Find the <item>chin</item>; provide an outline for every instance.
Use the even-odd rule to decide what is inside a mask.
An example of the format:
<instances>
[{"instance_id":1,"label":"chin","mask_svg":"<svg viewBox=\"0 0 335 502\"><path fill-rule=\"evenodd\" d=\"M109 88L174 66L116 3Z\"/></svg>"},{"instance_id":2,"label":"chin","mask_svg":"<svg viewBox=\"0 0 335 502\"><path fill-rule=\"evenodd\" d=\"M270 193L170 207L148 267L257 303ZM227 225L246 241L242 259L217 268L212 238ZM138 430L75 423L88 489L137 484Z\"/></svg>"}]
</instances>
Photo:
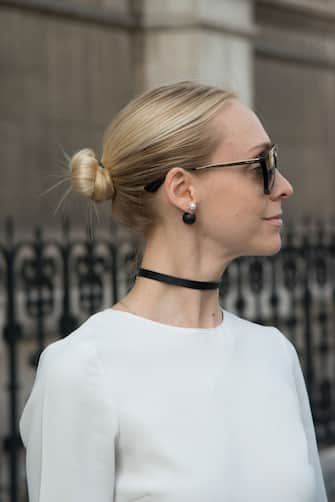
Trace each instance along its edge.
<instances>
[{"instance_id":1,"label":"chin","mask_svg":"<svg viewBox=\"0 0 335 502\"><path fill-rule=\"evenodd\" d=\"M276 243L271 246L269 245L264 251L264 256L271 256L276 254L281 250L282 244L280 237L279 238Z\"/></svg>"},{"instance_id":2,"label":"chin","mask_svg":"<svg viewBox=\"0 0 335 502\"><path fill-rule=\"evenodd\" d=\"M279 234L278 233L278 238L274 239L274 238L263 239L263 245L261 246L255 246L251 249L250 250L246 256L272 256L276 254L281 250L282 244L281 238Z\"/></svg>"}]
</instances>

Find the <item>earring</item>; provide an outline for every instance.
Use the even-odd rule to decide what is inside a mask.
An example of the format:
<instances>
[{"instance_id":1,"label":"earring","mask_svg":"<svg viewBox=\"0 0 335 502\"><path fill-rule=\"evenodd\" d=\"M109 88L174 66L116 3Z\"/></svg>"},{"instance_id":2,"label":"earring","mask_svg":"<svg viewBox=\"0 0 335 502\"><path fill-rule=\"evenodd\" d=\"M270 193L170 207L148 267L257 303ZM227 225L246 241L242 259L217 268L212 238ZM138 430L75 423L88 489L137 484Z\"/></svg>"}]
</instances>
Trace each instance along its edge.
<instances>
[{"instance_id":1,"label":"earring","mask_svg":"<svg viewBox=\"0 0 335 502\"><path fill-rule=\"evenodd\" d=\"M196 217L195 213L184 212L183 215L183 219L184 223L188 224L192 224L195 222L196 218ZM188 207L192 210L196 209L196 204L195 202L191 202Z\"/></svg>"}]
</instances>

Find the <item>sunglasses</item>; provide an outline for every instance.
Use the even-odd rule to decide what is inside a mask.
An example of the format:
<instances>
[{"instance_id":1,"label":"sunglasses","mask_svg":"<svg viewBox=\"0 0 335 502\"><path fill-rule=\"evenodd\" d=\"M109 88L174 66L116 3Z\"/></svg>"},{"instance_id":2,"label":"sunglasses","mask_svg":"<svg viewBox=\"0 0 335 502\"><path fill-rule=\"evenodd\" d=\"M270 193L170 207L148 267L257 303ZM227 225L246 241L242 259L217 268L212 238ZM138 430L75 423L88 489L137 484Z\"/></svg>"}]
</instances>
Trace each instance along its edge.
<instances>
[{"instance_id":1,"label":"sunglasses","mask_svg":"<svg viewBox=\"0 0 335 502\"><path fill-rule=\"evenodd\" d=\"M257 157L252 159L237 161L226 163L220 163L210 164L198 167L186 168L186 170L199 170L208 168L242 166L242 165L258 163L262 173L264 190L264 194L270 194L274 184L275 178L275 174L278 164L278 148L276 144L272 144L269 149ZM144 189L149 192L155 192L164 182L166 174L144 186Z\"/></svg>"}]
</instances>

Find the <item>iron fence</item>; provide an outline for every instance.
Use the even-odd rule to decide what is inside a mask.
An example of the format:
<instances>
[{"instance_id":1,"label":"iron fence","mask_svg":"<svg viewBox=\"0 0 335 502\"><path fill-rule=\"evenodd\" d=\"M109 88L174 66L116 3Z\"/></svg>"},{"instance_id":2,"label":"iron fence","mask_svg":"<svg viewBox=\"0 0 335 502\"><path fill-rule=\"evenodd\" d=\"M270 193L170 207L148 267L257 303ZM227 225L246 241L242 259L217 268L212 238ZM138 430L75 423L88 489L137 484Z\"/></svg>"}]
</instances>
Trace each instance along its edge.
<instances>
[{"instance_id":1,"label":"iron fence","mask_svg":"<svg viewBox=\"0 0 335 502\"><path fill-rule=\"evenodd\" d=\"M140 260L139 241L123 233L114 222L96 238L88 235L73 236L68 219L64 223L57 237L45 237L42 227L35 228L30 239L15 238L13 221L8 217L4 226L3 239L0 243L0 285L1 315L5 366L1 375L3 424L0 433L2 441L0 451L0 502L27 501L24 451L18 431L18 419L32 382L32 375L24 392L27 368L36 369L41 351L52 341L66 336L92 314L117 302L132 286ZM297 350L305 376L319 447L335 444L335 398L334 301L335 229L331 223L306 219L301 224L289 222L282 230L282 246L280 252L272 256L241 257L233 261L223 274L219 291L221 303L225 309L259 324L275 326L292 341Z\"/></svg>"}]
</instances>

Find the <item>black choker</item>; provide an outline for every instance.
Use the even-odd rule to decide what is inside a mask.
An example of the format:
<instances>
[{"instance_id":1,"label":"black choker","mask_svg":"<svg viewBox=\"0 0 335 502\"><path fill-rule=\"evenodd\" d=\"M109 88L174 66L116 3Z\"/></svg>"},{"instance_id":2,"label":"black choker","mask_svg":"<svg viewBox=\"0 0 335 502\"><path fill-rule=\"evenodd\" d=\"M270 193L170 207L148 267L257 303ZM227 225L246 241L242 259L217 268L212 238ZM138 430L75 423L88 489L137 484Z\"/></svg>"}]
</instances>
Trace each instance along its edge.
<instances>
[{"instance_id":1,"label":"black choker","mask_svg":"<svg viewBox=\"0 0 335 502\"><path fill-rule=\"evenodd\" d=\"M140 268L137 275L164 282L171 284L176 285L197 289L216 289L220 287L220 282L206 281L201 281L191 280L180 278L173 276L153 271L148 269Z\"/></svg>"}]
</instances>

